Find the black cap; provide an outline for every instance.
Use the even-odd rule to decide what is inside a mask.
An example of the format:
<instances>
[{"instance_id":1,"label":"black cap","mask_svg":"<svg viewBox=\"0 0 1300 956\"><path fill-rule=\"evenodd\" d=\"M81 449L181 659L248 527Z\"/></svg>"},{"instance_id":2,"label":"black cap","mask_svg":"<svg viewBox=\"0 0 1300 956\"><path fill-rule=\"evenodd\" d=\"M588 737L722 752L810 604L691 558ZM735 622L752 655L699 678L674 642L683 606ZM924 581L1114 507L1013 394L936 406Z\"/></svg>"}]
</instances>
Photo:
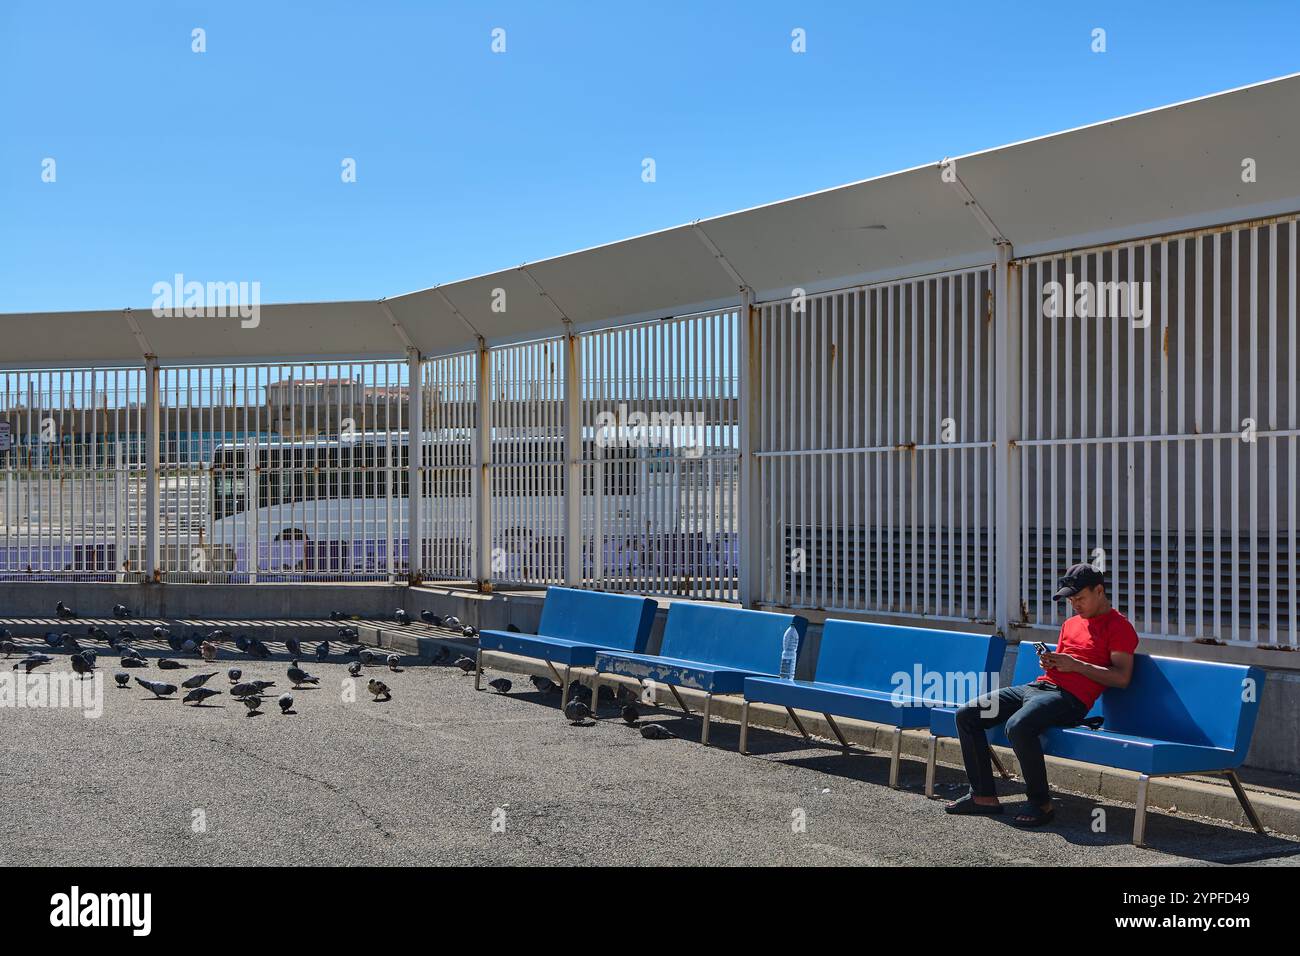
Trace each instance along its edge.
<instances>
[{"instance_id":1,"label":"black cap","mask_svg":"<svg viewBox=\"0 0 1300 956\"><path fill-rule=\"evenodd\" d=\"M1087 562L1071 566L1058 582L1058 589L1053 596L1055 600L1062 600L1073 596L1083 589L1103 584L1104 580L1101 572Z\"/></svg>"}]
</instances>

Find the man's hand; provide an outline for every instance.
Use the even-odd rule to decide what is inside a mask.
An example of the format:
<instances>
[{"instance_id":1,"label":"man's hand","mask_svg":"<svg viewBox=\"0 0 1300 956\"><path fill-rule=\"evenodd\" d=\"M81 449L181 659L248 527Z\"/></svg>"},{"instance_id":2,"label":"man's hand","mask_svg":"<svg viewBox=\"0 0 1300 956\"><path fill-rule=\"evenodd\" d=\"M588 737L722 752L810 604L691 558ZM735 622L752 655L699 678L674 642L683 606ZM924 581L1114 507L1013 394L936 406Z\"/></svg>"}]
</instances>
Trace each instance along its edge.
<instances>
[{"instance_id":1,"label":"man's hand","mask_svg":"<svg viewBox=\"0 0 1300 956\"><path fill-rule=\"evenodd\" d=\"M1056 652L1050 652L1038 656L1043 669L1054 669L1062 673L1078 672L1082 669L1080 661L1070 655Z\"/></svg>"}]
</instances>

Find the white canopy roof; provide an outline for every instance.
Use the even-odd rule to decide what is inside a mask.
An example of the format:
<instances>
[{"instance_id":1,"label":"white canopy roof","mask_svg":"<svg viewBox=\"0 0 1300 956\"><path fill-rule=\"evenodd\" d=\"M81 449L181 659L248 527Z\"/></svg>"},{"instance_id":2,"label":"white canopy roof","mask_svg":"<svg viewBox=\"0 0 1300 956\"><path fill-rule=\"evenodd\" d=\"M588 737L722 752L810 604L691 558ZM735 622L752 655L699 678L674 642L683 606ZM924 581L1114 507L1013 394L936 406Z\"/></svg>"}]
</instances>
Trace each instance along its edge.
<instances>
[{"instance_id":1,"label":"white canopy roof","mask_svg":"<svg viewBox=\"0 0 1300 956\"><path fill-rule=\"evenodd\" d=\"M578 331L736 305L739 277L760 300L788 297L795 286L811 292L992 262L991 233L968 207L959 186L944 181L936 163L375 302L340 302L261 306L257 328L243 328L238 318L156 318L147 307L126 311L0 314L0 368L137 364L146 348L168 365L227 361L390 358L405 355L405 336L426 356L473 348L480 336L492 345L562 333L567 318ZM954 159L958 179L1020 257L1300 211L1300 74ZM1242 182L1242 161L1256 160L1256 183ZM504 290L505 311L493 311L495 289Z\"/></svg>"}]
</instances>

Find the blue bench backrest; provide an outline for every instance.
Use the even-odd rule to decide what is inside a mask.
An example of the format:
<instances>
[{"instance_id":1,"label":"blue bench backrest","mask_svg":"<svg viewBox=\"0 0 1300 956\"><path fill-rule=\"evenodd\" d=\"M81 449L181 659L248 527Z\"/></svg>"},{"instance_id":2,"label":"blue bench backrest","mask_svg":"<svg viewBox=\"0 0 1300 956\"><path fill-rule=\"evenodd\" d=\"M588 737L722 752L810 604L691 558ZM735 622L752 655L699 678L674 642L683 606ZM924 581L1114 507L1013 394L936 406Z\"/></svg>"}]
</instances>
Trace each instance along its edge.
<instances>
[{"instance_id":1,"label":"blue bench backrest","mask_svg":"<svg viewBox=\"0 0 1300 956\"><path fill-rule=\"evenodd\" d=\"M908 686L914 686L914 696L922 696L923 687L916 687L915 672L918 664L924 674L938 674L946 690L944 698L955 697L950 703L961 703L991 689L993 685L987 675L999 673L1005 652L1005 642L1002 637L935 629L838 620L826 620L822 635L816 670L817 681L861 688L892 690L899 686L898 674L904 675Z\"/></svg>"},{"instance_id":2,"label":"blue bench backrest","mask_svg":"<svg viewBox=\"0 0 1300 956\"><path fill-rule=\"evenodd\" d=\"M1116 733L1229 749L1244 758L1253 732L1266 673L1257 667L1159 657L1138 653L1135 657L1133 677L1127 689L1106 689L1090 713L1104 716L1103 728ZM1020 644L1015 683L1028 683L1041 675L1036 653L1029 642ZM1244 700L1250 690L1254 700Z\"/></svg>"},{"instance_id":3,"label":"blue bench backrest","mask_svg":"<svg viewBox=\"0 0 1300 956\"><path fill-rule=\"evenodd\" d=\"M670 606L660 650L661 656L697 661L719 666L768 674L778 674L784 634L793 625L800 636L801 649L807 626L807 620L799 615L747 610L713 605L675 603Z\"/></svg>"},{"instance_id":4,"label":"blue bench backrest","mask_svg":"<svg viewBox=\"0 0 1300 956\"><path fill-rule=\"evenodd\" d=\"M1115 732L1227 749L1244 755L1252 736L1265 675L1260 668L1221 663L1158 657L1137 654L1132 681L1126 690L1108 690L1103 696L1106 729Z\"/></svg>"},{"instance_id":5,"label":"blue bench backrest","mask_svg":"<svg viewBox=\"0 0 1300 956\"><path fill-rule=\"evenodd\" d=\"M644 653L658 604L651 598L549 586L543 608L538 635L586 643L638 653Z\"/></svg>"}]
</instances>

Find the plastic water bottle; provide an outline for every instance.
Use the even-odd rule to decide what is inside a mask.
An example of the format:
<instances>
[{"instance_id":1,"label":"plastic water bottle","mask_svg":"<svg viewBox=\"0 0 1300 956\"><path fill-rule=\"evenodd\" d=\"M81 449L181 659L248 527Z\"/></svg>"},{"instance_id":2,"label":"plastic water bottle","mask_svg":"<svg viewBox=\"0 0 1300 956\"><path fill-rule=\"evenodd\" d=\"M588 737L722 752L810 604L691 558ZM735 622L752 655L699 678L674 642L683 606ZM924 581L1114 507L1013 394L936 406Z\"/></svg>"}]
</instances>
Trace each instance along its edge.
<instances>
[{"instance_id":1,"label":"plastic water bottle","mask_svg":"<svg viewBox=\"0 0 1300 956\"><path fill-rule=\"evenodd\" d=\"M794 680L799 638L797 630L791 625L784 634L782 650L780 662L779 677L784 680Z\"/></svg>"}]
</instances>

